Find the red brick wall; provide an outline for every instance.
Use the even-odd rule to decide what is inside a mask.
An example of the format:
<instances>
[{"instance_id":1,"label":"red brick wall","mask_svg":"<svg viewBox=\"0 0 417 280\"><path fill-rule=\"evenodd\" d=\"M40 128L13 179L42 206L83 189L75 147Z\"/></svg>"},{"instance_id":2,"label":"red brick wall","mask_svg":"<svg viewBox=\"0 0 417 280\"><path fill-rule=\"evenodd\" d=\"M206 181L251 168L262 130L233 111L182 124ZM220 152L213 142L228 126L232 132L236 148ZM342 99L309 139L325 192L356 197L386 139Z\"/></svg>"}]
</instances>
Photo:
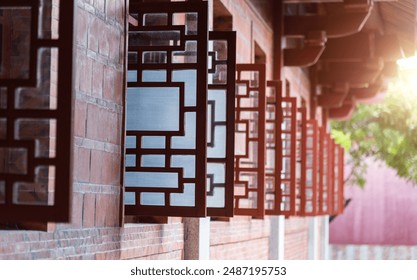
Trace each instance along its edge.
<instances>
[{"instance_id":1,"label":"red brick wall","mask_svg":"<svg viewBox=\"0 0 417 280\"><path fill-rule=\"evenodd\" d=\"M270 226L268 217L264 220L251 220L248 218L238 217L233 219L228 223L217 222L211 224L211 244L210 257L213 259L267 259L269 252L268 248L269 244ZM267 6L273 2L258 3L258 1L249 1L241 0L237 1L233 0L222 0L223 4L233 16L233 26L235 31L237 31L237 63L249 63L254 62L254 42L256 41L266 55L267 76L268 80L272 78L273 52L273 31L270 18L267 17L263 18L258 15L267 15ZM285 242L285 259L308 259L308 220L305 218L292 218L286 221ZM305 97L308 101L309 86L310 87L307 73L298 68L286 68L284 74L290 83L292 94Z\"/></svg>"},{"instance_id":2,"label":"red brick wall","mask_svg":"<svg viewBox=\"0 0 417 280\"><path fill-rule=\"evenodd\" d=\"M50 232L26 231L0 231L0 259L179 259L183 258L183 225L180 219L170 219L168 225L131 225L119 226L120 179L123 100L124 18L124 0L78 0L76 11L76 39L74 148L74 174L72 220L71 224L58 224L50 227ZM214 259L267 259L269 252L270 223L268 218L257 220L246 217L235 217L229 222L211 222L210 257ZM243 0L221 0L233 15L233 25L238 35L238 63L254 62L254 41L256 41L266 55L268 79L272 77L272 29L264 20L257 18L258 13ZM307 259L308 226L307 219L291 218L286 223L285 257L289 259ZM304 73L296 69L289 69L284 72L290 81L294 91L304 95L308 88L308 80Z\"/></svg>"},{"instance_id":3,"label":"red brick wall","mask_svg":"<svg viewBox=\"0 0 417 280\"><path fill-rule=\"evenodd\" d=\"M284 248L285 250L284 255L285 259L291 259L289 260L300 259L308 259L308 218L290 218L285 220L285 241Z\"/></svg>"},{"instance_id":4,"label":"red brick wall","mask_svg":"<svg viewBox=\"0 0 417 280\"><path fill-rule=\"evenodd\" d=\"M211 222L210 243L210 259L268 259L269 249L269 244L270 226L269 219L261 220L250 219L249 217L236 217L227 222Z\"/></svg>"},{"instance_id":5,"label":"red brick wall","mask_svg":"<svg viewBox=\"0 0 417 280\"><path fill-rule=\"evenodd\" d=\"M72 210L72 222L68 224L49 225L49 232L29 231L0 231L0 259L122 259L145 258L151 259L170 258L181 259L183 255L183 226L180 219L170 219L169 225L130 225L119 228L120 175L123 101L124 17L124 0L119 0L76 1L76 4L75 80L74 145L74 176Z\"/></svg>"}]
</instances>

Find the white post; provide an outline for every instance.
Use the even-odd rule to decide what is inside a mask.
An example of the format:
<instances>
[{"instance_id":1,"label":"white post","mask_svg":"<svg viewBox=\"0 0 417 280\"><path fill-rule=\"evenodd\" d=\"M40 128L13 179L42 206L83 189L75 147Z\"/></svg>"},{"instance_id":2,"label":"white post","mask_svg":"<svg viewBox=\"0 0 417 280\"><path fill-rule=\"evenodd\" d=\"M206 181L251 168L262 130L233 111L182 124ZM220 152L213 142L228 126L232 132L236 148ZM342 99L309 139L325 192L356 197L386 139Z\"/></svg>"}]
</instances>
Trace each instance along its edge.
<instances>
[{"instance_id":1,"label":"white post","mask_svg":"<svg viewBox=\"0 0 417 280\"><path fill-rule=\"evenodd\" d=\"M329 216L327 215L322 217L323 221L322 220L323 225L322 236L322 246L323 258L324 260L328 260L329 258Z\"/></svg>"},{"instance_id":2,"label":"white post","mask_svg":"<svg viewBox=\"0 0 417 280\"><path fill-rule=\"evenodd\" d=\"M210 256L210 218L184 218L184 260L209 260Z\"/></svg>"},{"instance_id":3,"label":"white post","mask_svg":"<svg viewBox=\"0 0 417 280\"><path fill-rule=\"evenodd\" d=\"M284 260L284 252L285 230L285 220L284 216L271 216L271 224L269 254L269 259L274 260Z\"/></svg>"},{"instance_id":4,"label":"white post","mask_svg":"<svg viewBox=\"0 0 417 280\"><path fill-rule=\"evenodd\" d=\"M308 219L309 226L308 231L308 259L311 260L315 260L319 258L318 253L318 248L319 244L318 239L319 236L318 231L318 227L319 217L312 217Z\"/></svg>"}]
</instances>

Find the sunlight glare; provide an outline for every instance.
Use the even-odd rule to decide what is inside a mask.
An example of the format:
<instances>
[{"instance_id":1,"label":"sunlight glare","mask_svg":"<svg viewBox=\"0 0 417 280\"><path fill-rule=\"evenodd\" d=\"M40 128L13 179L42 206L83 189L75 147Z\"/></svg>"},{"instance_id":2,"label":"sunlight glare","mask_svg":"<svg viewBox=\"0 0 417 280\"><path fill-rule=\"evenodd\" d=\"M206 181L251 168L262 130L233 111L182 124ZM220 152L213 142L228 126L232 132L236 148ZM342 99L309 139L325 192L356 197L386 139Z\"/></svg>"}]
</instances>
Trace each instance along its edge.
<instances>
[{"instance_id":1,"label":"sunlight glare","mask_svg":"<svg viewBox=\"0 0 417 280\"><path fill-rule=\"evenodd\" d=\"M399 65L400 70L413 69L417 69L417 57L414 56L414 57L405 58L397 60L397 64Z\"/></svg>"},{"instance_id":2,"label":"sunlight glare","mask_svg":"<svg viewBox=\"0 0 417 280\"><path fill-rule=\"evenodd\" d=\"M398 79L395 83L398 89L402 90L406 94L411 94L417 96L417 57L412 57L401 59L397 61L399 73L398 71Z\"/></svg>"}]
</instances>

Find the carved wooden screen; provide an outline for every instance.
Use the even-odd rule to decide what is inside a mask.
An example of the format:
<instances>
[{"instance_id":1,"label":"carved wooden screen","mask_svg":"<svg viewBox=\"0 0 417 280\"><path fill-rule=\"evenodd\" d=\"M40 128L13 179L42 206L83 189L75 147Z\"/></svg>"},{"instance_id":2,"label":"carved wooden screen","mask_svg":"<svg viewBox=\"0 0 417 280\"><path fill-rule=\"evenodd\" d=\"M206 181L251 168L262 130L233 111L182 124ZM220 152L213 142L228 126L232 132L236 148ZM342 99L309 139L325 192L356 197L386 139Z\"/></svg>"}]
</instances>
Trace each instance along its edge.
<instances>
[{"instance_id":1,"label":"carved wooden screen","mask_svg":"<svg viewBox=\"0 0 417 280\"><path fill-rule=\"evenodd\" d=\"M206 216L206 155L207 145L206 141L207 99L207 55L208 51L207 2L174 2L168 3L148 2L144 3L132 2L130 6L130 15L137 20L138 26L129 26L128 67L128 78L126 122L125 215L161 216Z\"/></svg>"},{"instance_id":2,"label":"carved wooden screen","mask_svg":"<svg viewBox=\"0 0 417 280\"><path fill-rule=\"evenodd\" d=\"M282 153L281 176L281 199L280 214L288 216L296 214L296 151L297 142L296 144L297 128L297 109L296 98L290 97L283 97L281 102L282 114L281 140L282 144Z\"/></svg>"},{"instance_id":3,"label":"carved wooden screen","mask_svg":"<svg viewBox=\"0 0 417 280\"><path fill-rule=\"evenodd\" d=\"M328 168L329 166L328 173L328 190L327 194L328 198L328 209L327 214L333 215L334 199L334 170L335 172L334 163L335 163L334 158L334 150L335 144L334 139L332 139L329 135L328 150Z\"/></svg>"},{"instance_id":4,"label":"carved wooden screen","mask_svg":"<svg viewBox=\"0 0 417 280\"><path fill-rule=\"evenodd\" d=\"M236 32L228 32L214 31L209 33L209 53L208 86L208 102L207 139L208 143L207 152L207 212L208 216L226 217L233 217L234 189L234 144L235 92L236 54Z\"/></svg>"},{"instance_id":5,"label":"carved wooden screen","mask_svg":"<svg viewBox=\"0 0 417 280\"><path fill-rule=\"evenodd\" d=\"M247 215L255 217L264 217L265 199L264 185L265 175L265 116L266 98L265 94L266 86L265 65L261 64L237 64L237 71L235 109L236 116L235 123L235 186L235 200L234 207L236 215Z\"/></svg>"},{"instance_id":6,"label":"carved wooden screen","mask_svg":"<svg viewBox=\"0 0 417 280\"><path fill-rule=\"evenodd\" d=\"M305 188L301 190L301 196L300 215L305 216L313 216L317 215L318 203L318 173L319 159L318 155L319 145L319 137L318 125L316 120L308 120L306 123L306 158L305 167L306 173L305 184Z\"/></svg>"},{"instance_id":7,"label":"carved wooden screen","mask_svg":"<svg viewBox=\"0 0 417 280\"><path fill-rule=\"evenodd\" d=\"M297 215L299 215L301 210L301 204L304 203L303 198L303 194L305 193L306 173L306 121L307 123L306 114L306 108L298 108L297 113L297 122L296 133L297 131L296 140L296 188L295 192L296 202L295 210Z\"/></svg>"},{"instance_id":8,"label":"carved wooden screen","mask_svg":"<svg viewBox=\"0 0 417 280\"><path fill-rule=\"evenodd\" d=\"M72 98L72 77L74 2L69 0L61 1L44 0L40 1L23 0L19 1L0 1L0 23L2 27L1 37L0 84L0 222L19 222L23 221L44 222L52 221L59 222L69 222L71 187L72 122L73 103Z\"/></svg>"},{"instance_id":9,"label":"carved wooden screen","mask_svg":"<svg viewBox=\"0 0 417 280\"><path fill-rule=\"evenodd\" d=\"M336 215L343 212L344 204L344 186L343 188L344 182L344 149L338 144L334 144L334 151L333 156L334 160L333 169L334 167L333 174L333 193L332 214Z\"/></svg>"},{"instance_id":10,"label":"carved wooden screen","mask_svg":"<svg viewBox=\"0 0 417 280\"><path fill-rule=\"evenodd\" d=\"M330 197L329 193L330 179L330 149L329 151L330 136L327 132L325 127L320 127L320 136L319 159L319 205L318 214L329 214L330 208Z\"/></svg>"},{"instance_id":11,"label":"carved wooden screen","mask_svg":"<svg viewBox=\"0 0 417 280\"><path fill-rule=\"evenodd\" d=\"M266 160L265 183L265 215L280 215L281 193L281 181L282 149L281 136L282 112L281 105L282 95L281 82L279 81L267 81L267 90L266 94L267 98L266 113Z\"/></svg>"}]
</instances>

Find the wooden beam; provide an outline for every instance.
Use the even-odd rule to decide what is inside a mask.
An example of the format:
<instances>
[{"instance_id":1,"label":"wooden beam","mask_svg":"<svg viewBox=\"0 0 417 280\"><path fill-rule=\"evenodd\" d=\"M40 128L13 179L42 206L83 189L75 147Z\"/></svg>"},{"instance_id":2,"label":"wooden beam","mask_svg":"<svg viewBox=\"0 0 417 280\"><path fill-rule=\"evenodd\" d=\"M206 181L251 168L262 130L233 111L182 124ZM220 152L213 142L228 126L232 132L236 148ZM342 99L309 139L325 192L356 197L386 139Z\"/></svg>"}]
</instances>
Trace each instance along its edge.
<instances>
[{"instance_id":1,"label":"wooden beam","mask_svg":"<svg viewBox=\"0 0 417 280\"><path fill-rule=\"evenodd\" d=\"M326 32L328 38L337 38L347 36L361 31L366 21L370 15L370 11L366 12L354 13L348 13L337 15L311 15L289 16L284 16L284 36L302 36L316 30L322 30Z\"/></svg>"},{"instance_id":2,"label":"wooden beam","mask_svg":"<svg viewBox=\"0 0 417 280\"><path fill-rule=\"evenodd\" d=\"M313 31L308 34L304 41L304 48L298 48L284 49L284 66L288 66L307 67L314 65L318 60L325 49L325 44L327 40L326 33L323 31Z\"/></svg>"},{"instance_id":3,"label":"wooden beam","mask_svg":"<svg viewBox=\"0 0 417 280\"><path fill-rule=\"evenodd\" d=\"M321 95L317 96L318 104L320 106L328 108L337 108L342 106L345 99L348 95L349 91L349 84L345 83L343 84L338 84L326 90L324 88Z\"/></svg>"},{"instance_id":4,"label":"wooden beam","mask_svg":"<svg viewBox=\"0 0 417 280\"><path fill-rule=\"evenodd\" d=\"M337 120L347 120L351 118L354 111L356 107L356 102L354 98L346 98L344 104L339 108L332 108L328 109L328 116L330 119Z\"/></svg>"},{"instance_id":5,"label":"wooden beam","mask_svg":"<svg viewBox=\"0 0 417 280\"><path fill-rule=\"evenodd\" d=\"M363 87L370 84L374 83L379 76L384 66L384 62L379 57L374 59L368 59L362 62L339 62L325 63L323 69L318 72L318 84L327 85L332 85L336 83L349 83L353 87Z\"/></svg>"}]
</instances>

